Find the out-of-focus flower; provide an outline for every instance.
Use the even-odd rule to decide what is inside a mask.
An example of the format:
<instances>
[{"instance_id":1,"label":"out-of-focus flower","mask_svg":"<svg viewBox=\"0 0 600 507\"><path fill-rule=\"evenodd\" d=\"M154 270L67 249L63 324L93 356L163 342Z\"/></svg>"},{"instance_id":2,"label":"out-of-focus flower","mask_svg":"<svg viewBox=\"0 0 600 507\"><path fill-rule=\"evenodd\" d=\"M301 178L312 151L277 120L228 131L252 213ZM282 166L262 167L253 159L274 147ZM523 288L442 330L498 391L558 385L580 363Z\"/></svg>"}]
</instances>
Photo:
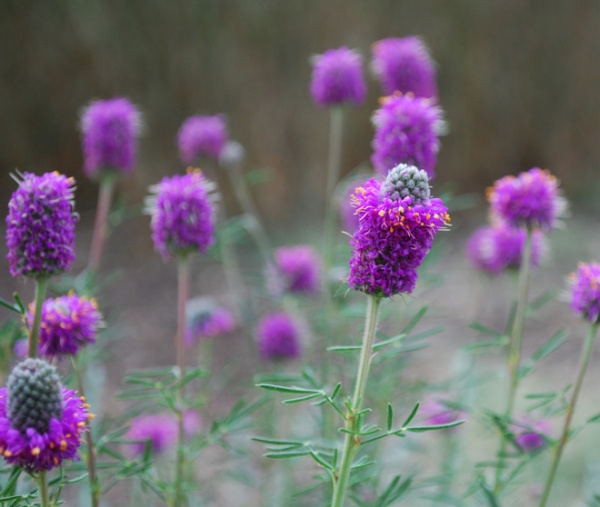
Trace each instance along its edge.
<instances>
[{"instance_id":1,"label":"out-of-focus flower","mask_svg":"<svg viewBox=\"0 0 600 507\"><path fill-rule=\"evenodd\" d=\"M18 339L14 344L13 348L13 352L16 358L23 359L27 358L28 354L28 339Z\"/></svg>"},{"instance_id":2,"label":"out-of-focus flower","mask_svg":"<svg viewBox=\"0 0 600 507\"><path fill-rule=\"evenodd\" d=\"M283 290L295 293L318 293L321 273L321 263L318 255L314 248L309 245L297 245L295 246L278 248L275 252L275 261L278 269L278 273L283 277Z\"/></svg>"},{"instance_id":3,"label":"out-of-focus flower","mask_svg":"<svg viewBox=\"0 0 600 507\"><path fill-rule=\"evenodd\" d=\"M425 418L425 422L429 425L435 426L451 424L464 418L466 413L454 407L452 403L446 401L442 398L435 398L431 397L421 404L419 411Z\"/></svg>"},{"instance_id":4,"label":"out-of-focus flower","mask_svg":"<svg viewBox=\"0 0 600 507\"><path fill-rule=\"evenodd\" d=\"M198 340L212 338L233 332L236 327L236 322L234 317L230 311L225 308L218 305L215 301L210 298L204 297L190 299L186 305L186 330L185 335L186 343L189 347Z\"/></svg>"},{"instance_id":5,"label":"out-of-focus flower","mask_svg":"<svg viewBox=\"0 0 600 507\"><path fill-rule=\"evenodd\" d=\"M314 56L312 60L313 66L313 71L310 89L314 101L321 107L341 105L349 102L359 105L363 102L366 94L366 86L363 75L362 64L362 57L357 52L346 47L329 50L322 54Z\"/></svg>"},{"instance_id":6,"label":"out-of-focus flower","mask_svg":"<svg viewBox=\"0 0 600 507\"><path fill-rule=\"evenodd\" d=\"M198 115L187 118L179 129L177 140L180 156L183 162L187 164L196 164L201 156L205 156L214 160L218 160L228 140L228 135L227 126L223 115L206 116Z\"/></svg>"},{"instance_id":7,"label":"out-of-focus flower","mask_svg":"<svg viewBox=\"0 0 600 507\"><path fill-rule=\"evenodd\" d=\"M265 315L259 323L257 332L259 351L261 358L272 361L298 358L300 354L300 332L290 316L286 313L280 313L274 313Z\"/></svg>"},{"instance_id":8,"label":"out-of-focus flower","mask_svg":"<svg viewBox=\"0 0 600 507\"><path fill-rule=\"evenodd\" d=\"M552 425L548 420L542 419L535 421L528 417L524 417L515 424L510 427L515 436L515 441L521 450L528 453L536 451L544 447L547 443L548 436L552 431Z\"/></svg>"},{"instance_id":9,"label":"out-of-focus flower","mask_svg":"<svg viewBox=\"0 0 600 507\"><path fill-rule=\"evenodd\" d=\"M396 91L404 93L411 92L418 97L437 97L437 90L434 63L427 48L420 37L414 36L400 38L389 38L378 41L373 45L372 51L373 55L372 64L373 72L380 82L385 94L389 95Z\"/></svg>"},{"instance_id":10,"label":"out-of-focus flower","mask_svg":"<svg viewBox=\"0 0 600 507\"><path fill-rule=\"evenodd\" d=\"M580 263L576 272L570 275L570 305L572 310L591 323L596 325L599 321L600 311L600 263Z\"/></svg>"},{"instance_id":11,"label":"out-of-focus flower","mask_svg":"<svg viewBox=\"0 0 600 507\"><path fill-rule=\"evenodd\" d=\"M75 181L54 171L40 176L25 172L19 182L19 187L13 194L9 203L9 212L6 218L6 238L11 276L45 277L61 273L70 267L75 257L75 224L78 218L74 211L73 186Z\"/></svg>"}]
</instances>

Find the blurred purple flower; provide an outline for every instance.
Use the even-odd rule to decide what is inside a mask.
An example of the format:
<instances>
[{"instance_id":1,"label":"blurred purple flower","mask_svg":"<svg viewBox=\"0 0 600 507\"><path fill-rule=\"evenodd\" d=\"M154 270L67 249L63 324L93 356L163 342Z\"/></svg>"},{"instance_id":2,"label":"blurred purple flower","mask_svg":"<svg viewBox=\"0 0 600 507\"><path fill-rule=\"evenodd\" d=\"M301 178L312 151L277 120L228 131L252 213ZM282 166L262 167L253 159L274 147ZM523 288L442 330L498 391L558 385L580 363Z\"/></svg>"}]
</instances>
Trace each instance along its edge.
<instances>
[{"instance_id":1,"label":"blurred purple flower","mask_svg":"<svg viewBox=\"0 0 600 507\"><path fill-rule=\"evenodd\" d=\"M427 425L435 426L451 424L465 417L465 413L455 408L448 402L441 398L435 398L431 397L421 404L419 412L424 416Z\"/></svg>"},{"instance_id":2,"label":"blurred purple flower","mask_svg":"<svg viewBox=\"0 0 600 507\"><path fill-rule=\"evenodd\" d=\"M219 114L212 116L207 116L199 115L190 117L185 120L178 132L177 141L181 160L187 164L198 164L200 156L205 156L214 160L218 160L228 140L228 132L224 115Z\"/></svg>"},{"instance_id":3,"label":"blurred purple flower","mask_svg":"<svg viewBox=\"0 0 600 507\"><path fill-rule=\"evenodd\" d=\"M24 359L28 357L28 347L29 347L27 338L23 339L18 339L14 344L13 348L13 352L16 358L20 359Z\"/></svg>"},{"instance_id":4,"label":"blurred purple flower","mask_svg":"<svg viewBox=\"0 0 600 507\"><path fill-rule=\"evenodd\" d=\"M569 279L570 287L570 305L572 310L576 313L580 315L586 320L593 324L599 323L600 309L600 263L580 263L576 272L571 274Z\"/></svg>"},{"instance_id":5,"label":"blurred purple flower","mask_svg":"<svg viewBox=\"0 0 600 507\"><path fill-rule=\"evenodd\" d=\"M280 272L283 277L284 290L294 293L315 293L319 291L321 271L321 264L319 256L312 246L308 245L299 245L295 246L278 248L275 252L275 261Z\"/></svg>"},{"instance_id":6,"label":"blurred purple flower","mask_svg":"<svg viewBox=\"0 0 600 507\"><path fill-rule=\"evenodd\" d=\"M186 329L185 338L187 346L193 345L196 341L215 337L233 332L237 326L235 318L229 310L217 305L215 301L210 298L200 297L188 301L186 305Z\"/></svg>"},{"instance_id":7,"label":"blurred purple flower","mask_svg":"<svg viewBox=\"0 0 600 507\"><path fill-rule=\"evenodd\" d=\"M136 138L140 135L142 128L142 117L138 109L127 98L114 98L112 99L95 101L85 108L81 116L82 146L84 157L84 171L88 177L95 177L103 171L114 170L126 173L131 172L135 166L136 148Z\"/></svg>"},{"instance_id":8,"label":"blurred purple flower","mask_svg":"<svg viewBox=\"0 0 600 507\"><path fill-rule=\"evenodd\" d=\"M70 267L75 257L75 224L78 218L74 211L73 185L75 180L52 171L39 176L29 173L24 173L19 181L19 187L13 194L9 203L9 212L6 218L6 238L11 276L44 277L61 273Z\"/></svg>"},{"instance_id":9,"label":"blurred purple flower","mask_svg":"<svg viewBox=\"0 0 600 507\"><path fill-rule=\"evenodd\" d=\"M340 105L349 102L359 105L363 102L366 94L366 86L363 75L362 66L362 57L357 52L346 47L329 50L312 58L313 71L310 89L313 100L321 107Z\"/></svg>"},{"instance_id":10,"label":"blurred purple flower","mask_svg":"<svg viewBox=\"0 0 600 507\"><path fill-rule=\"evenodd\" d=\"M515 441L519 447L523 452L530 453L538 450L544 447L547 443L548 436L552 431L552 425L548 420L542 419L535 421L528 417L522 417L517 423L511 426L511 430L515 436Z\"/></svg>"},{"instance_id":11,"label":"blurred purple flower","mask_svg":"<svg viewBox=\"0 0 600 507\"><path fill-rule=\"evenodd\" d=\"M389 95L396 91L404 93L411 92L416 96L429 98L437 96L437 90L434 64L427 48L421 39L415 35L403 38L389 38L378 41L373 45L372 69L382 86L385 95Z\"/></svg>"},{"instance_id":12,"label":"blurred purple flower","mask_svg":"<svg viewBox=\"0 0 600 507\"><path fill-rule=\"evenodd\" d=\"M257 333L259 352L262 358L270 361L294 359L300 356L300 333L292 319L288 314L283 313L274 313L265 315L259 323Z\"/></svg>"}]
</instances>

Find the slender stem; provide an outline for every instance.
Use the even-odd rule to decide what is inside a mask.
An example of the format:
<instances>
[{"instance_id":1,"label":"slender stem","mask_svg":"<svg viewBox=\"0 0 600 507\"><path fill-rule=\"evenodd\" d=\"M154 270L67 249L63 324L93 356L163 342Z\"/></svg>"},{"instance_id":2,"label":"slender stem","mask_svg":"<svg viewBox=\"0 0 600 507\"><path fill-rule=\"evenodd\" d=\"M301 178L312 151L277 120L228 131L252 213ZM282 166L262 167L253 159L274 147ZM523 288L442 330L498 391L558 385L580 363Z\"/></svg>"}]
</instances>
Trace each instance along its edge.
<instances>
[{"instance_id":1,"label":"slender stem","mask_svg":"<svg viewBox=\"0 0 600 507\"><path fill-rule=\"evenodd\" d=\"M534 231L528 227L527 230L526 240L519 272L517 302L517 306L510 338L508 357L508 363L510 374L510 384L504 418L504 423L509 424L512 418L519 381L519 371L521 356L521 351L522 337L528 299L529 282L531 267L532 235ZM494 490L496 493L501 490L502 484L501 479L504 463L507 441L504 435L501 435L499 455L499 462L496 470L495 485Z\"/></svg>"},{"instance_id":2,"label":"slender stem","mask_svg":"<svg viewBox=\"0 0 600 507\"><path fill-rule=\"evenodd\" d=\"M569 429L584 377L588 365L598 328L598 324L592 324L589 329L588 333L581 356L579 369L571 400L567 408L565 419L560 439L555 450L553 461L551 467L540 502L539 507L545 507L550 495L550 493L563 451L569 437Z\"/></svg>"},{"instance_id":3,"label":"slender stem","mask_svg":"<svg viewBox=\"0 0 600 507\"><path fill-rule=\"evenodd\" d=\"M338 477L334 484L333 497L331 507L342 507L348 486L353 459L362 443L359 435L361 418L359 415L368 377L379 314L381 296L369 296L365 327L354 393L346 418L346 427L348 431L345 436Z\"/></svg>"},{"instance_id":4,"label":"slender stem","mask_svg":"<svg viewBox=\"0 0 600 507\"><path fill-rule=\"evenodd\" d=\"M31 359L37 357L38 348L41 322L42 310L48 282L48 278L43 277L36 280L34 317L33 324L30 332L28 354Z\"/></svg>"},{"instance_id":5,"label":"slender stem","mask_svg":"<svg viewBox=\"0 0 600 507\"><path fill-rule=\"evenodd\" d=\"M111 173L102 177L100 183L98 203L96 213L95 223L90 250L90 254L88 267L91 272L97 272L100 265L103 249L107 234L107 224L115 182L115 177Z\"/></svg>"},{"instance_id":6,"label":"slender stem","mask_svg":"<svg viewBox=\"0 0 600 507\"><path fill-rule=\"evenodd\" d=\"M47 480L46 471L40 471L38 475L37 480L39 490L40 500L40 507L50 507L49 497L48 492L48 485Z\"/></svg>"}]
</instances>

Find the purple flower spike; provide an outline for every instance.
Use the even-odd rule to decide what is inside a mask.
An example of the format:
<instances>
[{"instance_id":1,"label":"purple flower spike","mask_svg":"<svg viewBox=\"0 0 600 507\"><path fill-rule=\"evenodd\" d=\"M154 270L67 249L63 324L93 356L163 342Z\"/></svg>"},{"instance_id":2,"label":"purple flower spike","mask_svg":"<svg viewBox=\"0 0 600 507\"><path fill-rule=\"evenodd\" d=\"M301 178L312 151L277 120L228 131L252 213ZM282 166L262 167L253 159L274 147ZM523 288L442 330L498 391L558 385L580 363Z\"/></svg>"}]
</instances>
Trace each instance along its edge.
<instances>
[{"instance_id":1,"label":"purple flower spike","mask_svg":"<svg viewBox=\"0 0 600 507\"><path fill-rule=\"evenodd\" d=\"M524 452L531 453L536 451L546 446L548 436L552 431L552 424L547 420L542 419L537 421L533 421L528 417L523 417L518 423L513 425L511 429L515 435L515 440L520 449Z\"/></svg>"},{"instance_id":2,"label":"purple flower spike","mask_svg":"<svg viewBox=\"0 0 600 507\"><path fill-rule=\"evenodd\" d=\"M389 95L396 91L404 93L412 92L415 96L428 98L437 96L437 90L434 63L427 48L421 39L416 36L401 38L389 38L381 40L375 43L372 50L373 55L372 64L373 72L380 82L385 94Z\"/></svg>"},{"instance_id":3,"label":"purple flower spike","mask_svg":"<svg viewBox=\"0 0 600 507\"><path fill-rule=\"evenodd\" d=\"M493 274L497 274L507 269L512 268L518 269L521 265L523 252L526 240L527 231L501 223L490 226L482 227L476 230L467 242L466 250L467 256L475 267ZM539 230L534 230L532 239L531 266L537 267L547 251L547 244L545 234Z\"/></svg>"},{"instance_id":4,"label":"purple flower spike","mask_svg":"<svg viewBox=\"0 0 600 507\"><path fill-rule=\"evenodd\" d=\"M201 156L205 156L212 159L218 160L228 140L228 133L224 115L206 116L197 115L186 119L178 131L177 142L181 159L184 163L193 165L198 163Z\"/></svg>"},{"instance_id":5,"label":"purple flower spike","mask_svg":"<svg viewBox=\"0 0 600 507\"><path fill-rule=\"evenodd\" d=\"M79 349L91 343L95 343L97 332L103 323L102 316L98 309L96 301L70 293L69 295L45 300L42 309L39 349L41 355L48 357L77 354ZM27 322L31 329L34 319L35 305L31 303L27 315Z\"/></svg>"},{"instance_id":6,"label":"purple flower spike","mask_svg":"<svg viewBox=\"0 0 600 507\"><path fill-rule=\"evenodd\" d=\"M73 185L75 180L54 172L38 176L25 172L19 182L19 187L13 194L9 203L9 212L6 218L6 238L11 276L44 277L61 273L70 267L75 257L75 224L78 216L74 213Z\"/></svg>"},{"instance_id":7,"label":"purple flower spike","mask_svg":"<svg viewBox=\"0 0 600 507\"><path fill-rule=\"evenodd\" d=\"M586 320L593 324L598 324L600 315L600 263L581 263L578 268L577 272L570 274L570 305L572 310L576 313L580 315Z\"/></svg>"},{"instance_id":8,"label":"purple flower spike","mask_svg":"<svg viewBox=\"0 0 600 507\"><path fill-rule=\"evenodd\" d=\"M342 105L349 102L359 105L363 102L366 94L366 86L363 75L362 66L362 57L357 52L346 47L329 50L312 58L313 68L312 80L310 87L311 94L316 104L322 107Z\"/></svg>"},{"instance_id":9,"label":"purple flower spike","mask_svg":"<svg viewBox=\"0 0 600 507\"><path fill-rule=\"evenodd\" d=\"M520 173L517 177L513 176L506 176L496 181L493 187L488 189L487 196L490 203L492 216L497 217L501 220L515 227L539 228L548 231L555 227L557 219L561 218L566 210L566 200L561 196L558 186L558 180L547 171L539 168L534 168L528 171Z\"/></svg>"},{"instance_id":10,"label":"purple flower spike","mask_svg":"<svg viewBox=\"0 0 600 507\"><path fill-rule=\"evenodd\" d=\"M444 131L445 126L442 116L442 110L429 99L416 97L411 93L406 94L396 93L381 99L381 107L374 114L372 120L375 127L375 133L372 144L373 152L371 159L376 171L383 176L387 175L388 171L400 163L411 164L426 171L430 179L435 176L435 167L440 144L439 137Z\"/></svg>"},{"instance_id":11,"label":"purple flower spike","mask_svg":"<svg viewBox=\"0 0 600 507\"><path fill-rule=\"evenodd\" d=\"M193 345L198 340L202 340L228 334L234 331L237 325L234 317L230 311L223 307L217 305L211 298L201 297L188 301L186 307L186 330L185 337L187 346Z\"/></svg>"},{"instance_id":12,"label":"purple flower spike","mask_svg":"<svg viewBox=\"0 0 600 507\"><path fill-rule=\"evenodd\" d=\"M350 262L350 272L349 283L351 287L371 295L391 297L399 293L411 293L414 289L417 278L417 270L431 248L435 234L440 230L445 229L450 220L447 209L439 198L420 200L423 193L422 182L428 180L425 171L401 164L392 170L383 184L372 178L362 187L357 188L353 200L359 220L359 226L350 242L353 250ZM414 193L402 198L405 189L410 187L414 188ZM396 181L398 187L394 188L389 183ZM388 190L382 193L382 188Z\"/></svg>"},{"instance_id":13,"label":"purple flower spike","mask_svg":"<svg viewBox=\"0 0 600 507\"><path fill-rule=\"evenodd\" d=\"M300 356L300 341L299 332L291 317L285 313L275 313L265 315L259 324L257 333L260 356L264 359L270 361L294 359Z\"/></svg>"},{"instance_id":14,"label":"purple flower spike","mask_svg":"<svg viewBox=\"0 0 600 507\"><path fill-rule=\"evenodd\" d=\"M162 178L161 182L150 189L152 193L147 200L147 211L151 216L152 237L156 250L167 260L173 255L186 254L195 251L203 253L214 243L215 215L215 209L212 192L215 188L214 184L205 178L201 171L188 169L188 174Z\"/></svg>"},{"instance_id":15,"label":"purple flower spike","mask_svg":"<svg viewBox=\"0 0 600 507\"><path fill-rule=\"evenodd\" d=\"M81 119L81 128L83 136L82 143L84 158L84 172L91 178L97 177L99 173L109 170L128 173L134 169L136 154L136 138L140 135L142 128L141 112L126 98L114 98L106 100L99 100L91 103L83 112Z\"/></svg>"},{"instance_id":16,"label":"purple flower spike","mask_svg":"<svg viewBox=\"0 0 600 507\"><path fill-rule=\"evenodd\" d=\"M88 413L89 405L72 390L63 387L54 367L40 359L26 359L15 367L8 378L7 387L0 389L0 451L8 463L22 467L29 472L35 472L52 469L61 465L63 461L75 459L82 439L82 433L88 429L87 421L94 416Z\"/></svg>"},{"instance_id":17,"label":"purple flower spike","mask_svg":"<svg viewBox=\"0 0 600 507\"><path fill-rule=\"evenodd\" d=\"M295 246L278 248L275 252L275 261L283 278L284 290L294 293L302 293L313 294L319 291L321 268L320 259L316 251L310 245L299 245Z\"/></svg>"}]
</instances>

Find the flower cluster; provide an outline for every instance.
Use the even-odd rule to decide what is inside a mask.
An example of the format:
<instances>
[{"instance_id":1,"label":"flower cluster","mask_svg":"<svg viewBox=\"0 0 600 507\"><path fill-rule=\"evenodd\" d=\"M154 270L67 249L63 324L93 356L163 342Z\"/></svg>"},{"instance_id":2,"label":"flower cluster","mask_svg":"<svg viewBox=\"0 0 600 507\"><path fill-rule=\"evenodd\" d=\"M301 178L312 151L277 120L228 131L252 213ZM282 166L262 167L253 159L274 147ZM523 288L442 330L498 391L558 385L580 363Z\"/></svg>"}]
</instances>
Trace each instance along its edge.
<instances>
[{"instance_id":1,"label":"flower cluster","mask_svg":"<svg viewBox=\"0 0 600 507\"><path fill-rule=\"evenodd\" d=\"M403 94L397 92L392 95L381 99L381 106L374 114L372 120L375 127L375 133L372 144L373 150L371 160L377 172L385 176L390 169L400 163L412 164L425 171L430 178L434 177L438 151L440 146L439 135L444 131L444 122L442 118L442 110L429 99L415 96L411 93Z\"/></svg>"},{"instance_id":2,"label":"flower cluster","mask_svg":"<svg viewBox=\"0 0 600 507\"><path fill-rule=\"evenodd\" d=\"M515 442L523 452L530 453L534 452L546 446L548 437L552 430L552 426L548 420L542 419L535 421L528 417L523 417L519 422L511 426L511 430L515 436Z\"/></svg>"},{"instance_id":3,"label":"flower cluster","mask_svg":"<svg viewBox=\"0 0 600 507\"><path fill-rule=\"evenodd\" d=\"M205 116L198 115L190 117L184 121L178 132L177 141L181 160L187 164L193 164L198 163L201 156L205 156L214 160L218 160L228 140L228 133L224 115Z\"/></svg>"},{"instance_id":4,"label":"flower cluster","mask_svg":"<svg viewBox=\"0 0 600 507\"><path fill-rule=\"evenodd\" d=\"M348 102L359 105L363 102L366 94L366 86L363 75L362 66L362 57L355 51L344 47L327 51L321 55L317 55L312 59L313 71L310 89L313 99L321 107L341 105Z\"/></svg>"},{"instance_id":5,"label":"flower cluster","mask_svg":"<svg viewBox=\"0 0 600 507\"><path fill-rule=\"evenodd\" d=\"M142 126L141 112L126 98L116 98L107 100L99 100L92 103L84 110L81 119L81 128L83 136L84 171L90 177L95 177L103 171L114 170L127 173L133 169L135 163L136 149L136 139L140 134Z\"/></svg>"},{"instance_id":6,"label":"flower cluster","mask_svg":"<svg viewBox=\"0 0 600 507\"><path fill-rule=\"evenodd\" d=\"M52 172L38 176L25 172L19 182L19 187L13 194L9 203L9 212L6 218L6 238L11 276L44 277L61 273L70 267L75 257L75 225L78 217L74 212L73 191L74 180L56 172Z\"/></svg>"},{"instance_id":7,"label":"flower cluster","mask_svg":"<svg viewBox=\"0 0 600 507\"><path fill-rule=\"evenodd\" d=\"M206 339L233 332L236 327L236 320L229 310L218 305L211 298L201 297L188 301L186 305L186 326L185 337L186 343L189 347L198 340Z\"/></svg>"},{"instance_id":8,"label":"flower cluster","mask_svg":"<svg viewBox=\"0 0 600 507\"><path fill-rule=\"evenodd\" d=\"M58 466L65 460L75 459L81 441L81 435L87 428L87 420L93 416L88 413L89 405L73 391L62 386L55 368L41 359L26 359L15 367L8 378L7 387L0 389L0 451L8 463L22 467L30 472L49 470Z\"/></svg>"},{"instance_id":9,"label":"flower cluster","mask_svg":"<svg viewBox=\"0 0 600 507\"><path fill-rule=\"evenodd\" d=\"M389 38L378 41L373 46L372 70L379 80L385 94L389 95L396 91L404 93L411 92L418 97L437 97L437 89L434 64L426 46L420 38L415 36L400 38Z\"/></svg>"},{"instance_id":10,"label":"flower cluster","mask_svg":"<svg viewBox=\"0 0 600 507\"><path fill-rule=\"evenodd\" d=\"M350 266L349 286L368 294L391 297L399 293L411 293L415 287L418 269L431 247L435 234L446 226L450 219L446 208L440 199L433 198L422 201L412 195L400 199L389 197L397 194L393 191L382 194L382 189L406 167L400 166L392 171L390 177L383 184L374 179L369 180L364 187L357 188L353 200L359 220L359 226L354 233L351 243L353 250Z\"/></svg>"},{"instance_id":11,"label":"flower cluster","mask_svg":"<svg viewBox=\"0 0 600 507\"><path fill-rule=\"evenodd\" d=\"M71 293L68 295L45 300L42 309L39 348L39 353L44 356L51 357L65 355L75 355L79 349L91 343L95 343L97 333L103 322L102 316L98 309L96 301ZM26 317L29 327L33 325L35 306L32 302Z\"/></svg>"},{"instance_id":12,"label":"flower cluster","mask_svg":"<svg viewBox=\"0 0 600 507\"><path fill-rule=\"evenodd\" d=\"M288 247L281 247L275 251L275 261L280 274L283 278L284 290L294 293L316 293L319 289L321 265L319 257L316 251L309 245L299 245Z\"/></svg>"},{"instance_id":13,"label":"flower cluster","mask_svg":"<svg viewBox=\"0 0 600 507\"><path fill-rule=\"evenodd\" d=\"M599 323L600 311L600 263L581 263L576 272L570 275L570 287L571 291L570 298L570 305L572 310L576 313L580 315L586 320L594 324Z\"/></svg>"},{"instance_id":14,"label":"flower cluster","mask_svg":"<svg viewBox=\"0 0 600 507\"><path fill-rule=\"evenodd\" d=\"M147 211L151 216L152 238L156 249L165 259L169 259L172 255L184 254L194 251L205 252L214 241L215 217L215 207L213 203L213 196L214 184L205 178L200 169L188 170L188 174L162 178L161 182L151 188L152 195L147 199Z\"/></svg>"},{"instance_id":15,"label":"flower cluster","mask_svg":"<svg viewBox=\"0 0 600 507\"><path fill-rule=\"evenodd\" d=\"M280 360L297 358L300 354L300 334L295 324L290 316L286 313L274 313L265 315L258 325L257 337L258 337L259 352L262 358L268 360Z\"/></svg>"}]
</instances>

